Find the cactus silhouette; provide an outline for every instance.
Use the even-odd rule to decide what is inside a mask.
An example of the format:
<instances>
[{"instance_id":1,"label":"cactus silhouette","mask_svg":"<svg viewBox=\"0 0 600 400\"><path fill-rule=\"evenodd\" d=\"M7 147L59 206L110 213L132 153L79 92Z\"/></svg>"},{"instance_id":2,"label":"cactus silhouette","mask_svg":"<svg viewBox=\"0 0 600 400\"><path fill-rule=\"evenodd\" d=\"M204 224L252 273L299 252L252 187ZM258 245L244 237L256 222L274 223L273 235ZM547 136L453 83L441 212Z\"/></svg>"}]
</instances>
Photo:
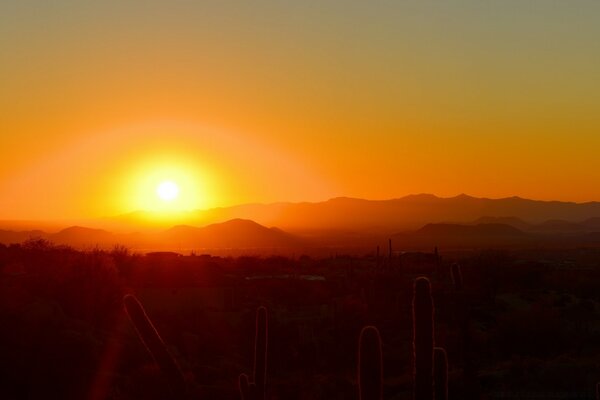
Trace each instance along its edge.
<instances>
[{"instance_id":1,"label":"cactus silhouette","mask_svg":"<svg viewBox=\"0 0 600 400\"><path fill-rule=\"evenodd\" d=\"M373 326L366 326L361 331L359 341L358 366L358 376L359 400L382 400L382 379L383 373L382 358L381 341L379 332L377 328Z\"/></svg>"},{"instance_id":2,"label":"cactus silhouette","mask_svg":"<svg viewBox=\"0 0 600 400\"><path fill-rule=\"evenodd\" d=\"M413 346L414 368L414 400L433 400L433 363L434 329L433 314L434 312L430 281L424 277L420 277L415 280L413 298Z\"/></svg>"},{"instance_id":3,"label":"cactus silhouette","mask_svg":"<svg viewBox=\"0 0 600 400\"><path fill-rule=\"evenodd\" d=\"M445 349L440 347L434 347L434 308L429 278L420 277L415 280L413 298L413 344L414 372L414 400L448 400L448 368L447 355ZM359 400L382 400L382 390L383 374L381 341L378 329L373 326L367 326L362 329L359 340L358 373Z\"/></svg>"},{"instance_id":4,"label":"cactus silhouette","mask_svg":"<svg viewBox=\"0 0 600 400\"><path fill-rule=\"evenodd\" d=\"M461 291L463 288L463 280L461 268L459 264L454 262L451 266L451 277L454 287L456 291Z\"/></svg>"},{"instance_id":5,"label":"cactus silhouette","mask_svg":"<svg viewBox=\"0 0 600 400\"><path fill-rule=\"evenodd\" d=\"M162 339L150 320L141 304L135 296L131 295L126 295L123 299L127 313L135 328L141 340L158 365L161 371L166 377L169 383L173 395L180 398L186 397L187 387L186 382L182 372L174 358L170 353Z\"/></svg>"},{"instance_id":6,"label":"cactus silhouette","mask_svg":"<svg viewBox=\"0 0 600 400\"><path fill-rule=\"evenodd\" d=\"M267 309L262 306L257 309L256 316L256 322L255 345L254 354L253 381L250 381L246 374L239 375L239 387L240 395L242 400L264 400L266 396L266 379L267 357L268 329L268 320Z\"/></svg>"},{"instance_id":7,"label":"cactus silhouette","mask_svg":"<svg viewBox=\"0 0 600 400\"><path fill-rule=\"evenodd\" d=\"M434 347L434 396L435 400L448 400L448 370L447 355L445 349L440 347Z\"/></svg>"}]
</instances>

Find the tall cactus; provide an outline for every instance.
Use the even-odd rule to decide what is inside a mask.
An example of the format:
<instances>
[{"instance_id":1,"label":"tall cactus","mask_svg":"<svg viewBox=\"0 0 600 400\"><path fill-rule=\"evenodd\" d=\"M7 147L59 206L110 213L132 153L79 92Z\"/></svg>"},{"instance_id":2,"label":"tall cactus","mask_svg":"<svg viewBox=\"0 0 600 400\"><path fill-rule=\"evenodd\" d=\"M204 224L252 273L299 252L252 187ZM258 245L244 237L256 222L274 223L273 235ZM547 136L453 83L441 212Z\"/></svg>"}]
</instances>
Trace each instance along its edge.
<instances>
[{"instance_id":1,"label":"tall cactus","mask_svg":"<svg viewBox=\"0 0 600 400\"><path fill-rule=\"evenodd\" d=\"M434 346L434 307L430 281L425 277L420 277L415 280L413 296L413 348L414 400L448 400L448 367L447 354L444 348ZM382 400L382 380L383 372L380 334L375 326L365 326L361 332L359 342L358 368L359 400Z\"/></svg>"},{"instance_id":2,"label":"tall cactus","mask_svg":"<svg viewBox=\"0 0 600 400\"><path fill-rule=\"evenodd\" d=\"M455 291L461 291L463 288L463 280L461 268L459 264L454 262L451 266L451 277L454 287Z\"/></svg>"},{"instance_id":3,"label":"tall cactus","mask_svg":"<svg viewBox=\"0 0 600 400\"><path fill-rule=\"evenodd\" d=\"M414 400L433 400L433 363L434 329L433 314L434 312L430 281L424 277L420 277L415 280L413 298L413 345L414 367Z\"/></svg>"},{"instance_id":4,"label":"tall cactus","mask_svg":"<svg viewBox=\"0 0 600 400\"><path fill-rule=\"evenodd\" d=\"M183 374L179 366L174 358L168 350L165 344L149 318L141 304L134 295L126 295L123 299L127 313L135 328L138 335L158 365L162 373L166 376L173 394L175 398L183 398L186 396L187 388L186 382Z\"/></svg>"},{"instance_id":5,"label":"tall cactus","mask_svg":"<svg viewBox=\"0 0 600 400\"><path fill-rule=\"evenodd\" d=\"M448 400L448 369L447 354L444 348L438 347L434 347L434 396L435 400Z\"/></svg>"},{"instance_id":6,"label":"tall cactus","mask_svg":"<svg viewBox=\"0 0 600 400\"><path fill-rule=\"evenodd\" d=\"M377 328L373 326L366 326L361 331L359 341L358 366L358 376L359 400L382 400L382 382L383 370L382 359L381 340L379 332Z\"/></svg>"},{"instance_id":7,"label":"tall cactus","mask_svg":"<svg viewBox=\"0 0 600 400\"><path fill-rule=\"evenodd\" d=\"M251 382L246 374L239 375L239 385L240 395L242 400L264 400L266 397L266 378L267 358L268 336L268 320L267 309L262 306L257 309L256 316L255 346L254 353L253 380Z\"/></svg>"}]
</instances>

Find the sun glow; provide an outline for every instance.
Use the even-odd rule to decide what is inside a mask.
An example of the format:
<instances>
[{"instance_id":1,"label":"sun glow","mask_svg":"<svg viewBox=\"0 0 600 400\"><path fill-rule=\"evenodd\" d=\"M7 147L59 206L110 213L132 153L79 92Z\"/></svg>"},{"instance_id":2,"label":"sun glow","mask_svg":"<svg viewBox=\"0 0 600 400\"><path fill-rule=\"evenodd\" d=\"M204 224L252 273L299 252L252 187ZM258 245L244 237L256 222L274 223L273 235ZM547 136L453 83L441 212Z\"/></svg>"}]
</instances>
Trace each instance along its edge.
<instances>
[{"instance_id":1,"label":"sun glow","mask_svg":"<svg viewBox=\"0 0 600 400\"><path fill-rule=\"evenodd\" d=\"M165 217L178 213L206 208L210 203L211 199L209 195L212 185L212 176L203 166L191 161L181 153L171 156L153 156L138 161L134 167L123 181L123 196L122 207L126 210L133 210L158 212Z\"/></svg>"},{"instance_id":2,"label":"sun glow","mask_svg":"<svg viewBox=\"0 0 600 400\"><path fill-rule=\"evenodd\" d=\"M165 201L169 202L177 198L179 194L179 187L176 182L170 181L164 181L159 184L156 190L157 196L161 199Z\"/></svg>"}]
</instances>

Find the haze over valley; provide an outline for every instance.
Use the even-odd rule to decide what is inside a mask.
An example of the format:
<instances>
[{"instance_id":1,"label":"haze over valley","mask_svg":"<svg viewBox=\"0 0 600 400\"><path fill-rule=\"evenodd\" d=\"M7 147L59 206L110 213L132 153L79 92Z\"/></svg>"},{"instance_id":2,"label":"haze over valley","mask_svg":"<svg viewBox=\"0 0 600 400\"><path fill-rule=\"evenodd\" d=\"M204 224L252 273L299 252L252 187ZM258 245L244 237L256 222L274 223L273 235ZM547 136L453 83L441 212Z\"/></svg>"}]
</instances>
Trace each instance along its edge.
<instances>
[{"instance_id":1,"label":"haze over valley","mask_svg":"<svg viewBox=\"0 0 600 400\"><path fill-rule=\"evenodd\" d=\"M571 246L600 244L600 202L576 203L552 201L536 201L515 197L500 199L477 198L465 195L448 198L425 194L419 194L391 200L377 201L348 198L336 198L322 202L256 204L176 213L165 220L160 213L140 212L95 220L79 221L79 225L67 225L55 230L33 229L37 222L4 221L0 223L0 243L18 243L33 238L43 238L54 243L83 248L125 246L133 250L196 251L222 251L226 249L252 253L314 251L328 249L366 251L392 238L397 250L428 249L438 246L448 249L462 248L517 247L556 245ZM39 221L40 229L49 223Z\"/></svg>"}]
</instances>

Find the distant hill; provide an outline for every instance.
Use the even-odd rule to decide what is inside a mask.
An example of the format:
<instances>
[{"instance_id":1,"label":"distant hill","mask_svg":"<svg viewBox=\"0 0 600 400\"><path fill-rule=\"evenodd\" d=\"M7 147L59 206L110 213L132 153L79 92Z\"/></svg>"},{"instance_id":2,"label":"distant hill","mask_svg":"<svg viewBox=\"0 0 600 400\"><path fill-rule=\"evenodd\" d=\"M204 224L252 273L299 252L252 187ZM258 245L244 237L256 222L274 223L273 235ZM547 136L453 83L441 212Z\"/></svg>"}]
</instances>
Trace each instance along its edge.
<instances>
[{"instance_id":1,"label":"distant hill","mask_svg":"<svg viewBox=\"0 0 600 400\"><path fill-rule=\"evenodd\" d=\"M563 233L571 233L600 232L600 218L592 218L579 222L575 222L557 219L548 220L538 224L531 224L526 222L521 219L514 217L483 217L478 219L471 224L475 225L483 223L497 223L509 225L526 232L554 234Z\"/></svg>"},{"instance_id":2,"label":"distant hill","mask_svg":"<svg viewBox=\"0 0 600 400\"><path fill-rule=\"evenodd\" d=\"M446 249L461 248L501 247L512 246L519 246L532 243L537 240L536 236L524 232L512 226L504 224L491 223L489 224L466 225L456 224L428 224L416 231L397 234L392 237L393 241L400 247L417 248L433 248L435 245Z\"/></svg>"},{"instance_id":3,"label":"distant hill","mask_svg":"<svg viewBox=\"0 0 600 400\"><path fill-rule=\"evenodd\" d=\"M553 246L559 248L565 246L600 245L600 230L585 227L586 221L578 224L560 220L550 220L540 224L532 225L513 218L481 218L480 221L505 221L525 227L526 231L511 225L502 223L454 224L443 223L439 224L428 224L417 230L399 233L392 236L396 247L408 249L412 248L429 249L435 246L448 249L515 247L540 246ZM588 225L593 226L594 220Z\"/></svg>"},{"instance_id":4,"label":"distant hill","mask_svg":"<svg viewBox=\"0 0 600 400\"><path fill-rule=\"evenodd\" d=\"M585 224L573 222L562 220L552 219L554 220L549 220L531 227L531 230L536 232L557 233L580 233L590 231L591 227L587 227Z\"/></svg>"},{"instance_id":5,"label":"distant hill","mask_svg":"<svg viewBox=\"0 0 600 400\"><path fill-rule=\"evenodd\" d=\"M523 231L527 231L532 229L533 225L519 218L513 217L495 217L486 216L479 218L471 223L471 225L488 224L502 224L511 226Z\"/></svg>"},{"instance_id":6,"label":"distant hill","mask_svg":"<svg viewBox=\"0 0 600 400\"><path fill-rule=\"evenodd\" d=\"M103 246L112 244L116 244L119 242L119 238L115 235L107 231L99 229L94 229L78 226L74 226L62 230L57 233L46 236L51 241L58 244L64 244L73 246L92 245L99 245Z\"/></svg>"},{"instance_id":7,"label":"distant hill","mask_svg":"<svg viewBox=\"0 0 600 400\"><path fill-rule=\"evenodd\" d=\"M488 223L484 224L471 225L449 224L428 224L414 233L415 235L432 236L438 236L459 235L463 237L481 236L508 237L518 236L521 237L527 235L522 231L509 225L496 223Z\"/></svg>"},{"instance_id":8,"label":"distant hill","mask_svg":"<svg viewBox=\"0 0 600 400\"><path fill-rule=\"evenodd\" d=\"M268 228L249 220L239 219L235 219L222 223L212 224L202 228L198 228L184 225L174 227L158 235L161 241L164 243L187 247L216 248L274 248L298 246L302 243L299 239L277 228Z\"/></svg>"}]
</instances>

